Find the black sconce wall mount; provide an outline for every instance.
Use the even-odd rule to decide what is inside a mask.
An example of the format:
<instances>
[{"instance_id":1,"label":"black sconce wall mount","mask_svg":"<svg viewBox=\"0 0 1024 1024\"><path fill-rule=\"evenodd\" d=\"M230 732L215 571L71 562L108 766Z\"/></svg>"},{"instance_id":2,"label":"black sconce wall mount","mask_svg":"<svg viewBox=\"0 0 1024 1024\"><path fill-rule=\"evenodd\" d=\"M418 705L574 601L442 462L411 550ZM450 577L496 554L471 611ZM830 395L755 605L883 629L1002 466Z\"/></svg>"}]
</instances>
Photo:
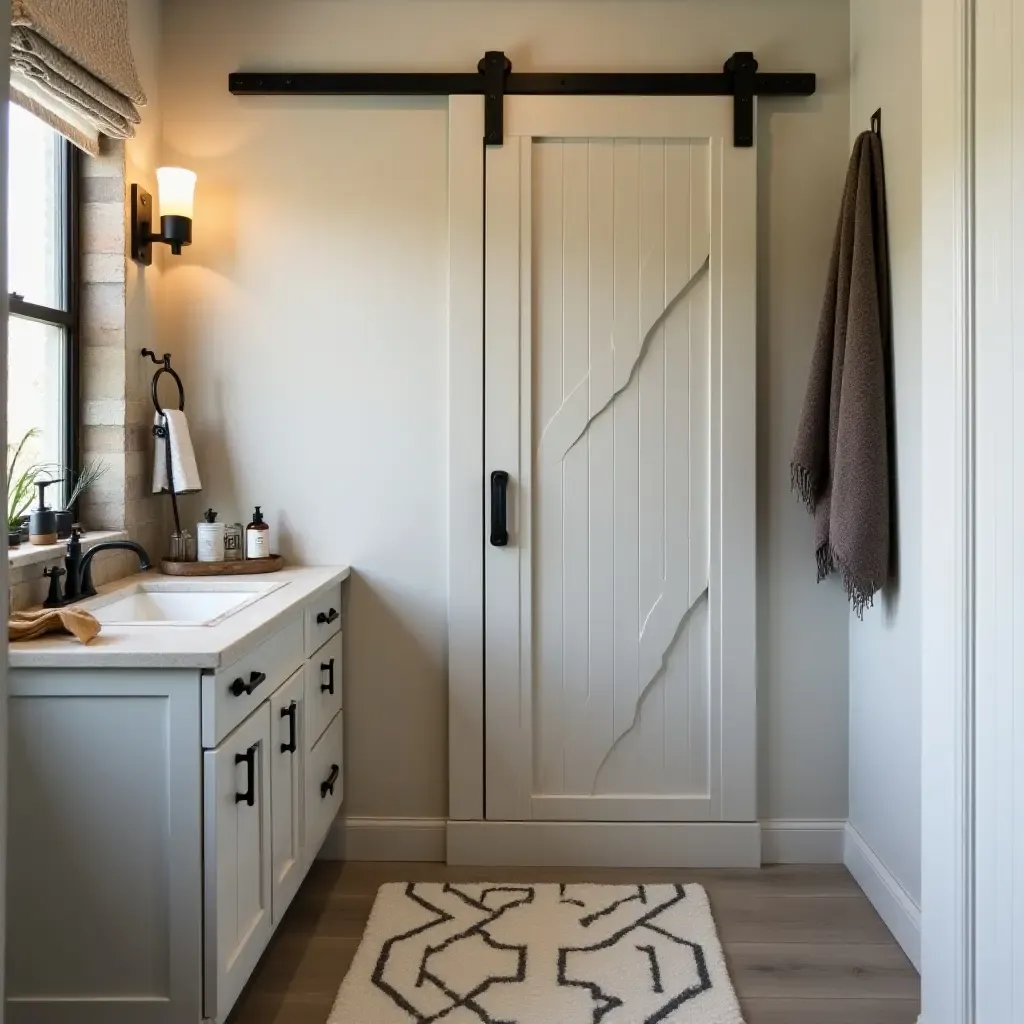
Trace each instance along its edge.
<instances>
[{"instance_id":1,"label":"black sconce wall mount","mask_svg":"<svg viewBox=\"0 0 1024 1024\"><path fill-rule=\"evenodd\" d=\"M132 184L130 191L130 242L132 259L143 265L151 265L153 242L168 244L173 255L181 255L183 247L192 243L192 225L194 173L181 168L159 168L157 172L162 208L166 210L160 217L160 233L153 232L155 214L153 197L140 185Z\"/></svg>"}]
</instances>

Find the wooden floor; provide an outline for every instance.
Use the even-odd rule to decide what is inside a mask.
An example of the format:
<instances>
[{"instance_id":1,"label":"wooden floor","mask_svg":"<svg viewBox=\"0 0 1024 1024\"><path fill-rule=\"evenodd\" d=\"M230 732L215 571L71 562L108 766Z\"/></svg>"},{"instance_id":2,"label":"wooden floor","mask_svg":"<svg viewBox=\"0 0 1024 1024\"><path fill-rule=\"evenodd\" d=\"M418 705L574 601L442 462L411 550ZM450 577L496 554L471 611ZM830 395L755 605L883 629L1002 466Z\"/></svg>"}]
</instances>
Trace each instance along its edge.
<instances>
[{"instance_id":1,"label":"wooden floor","mask_svg":"<svg viewBox=\"0 0 1024 1024\"><path fill-rule=\"evenodd\" d=\"M451 868L440 864L356 863L316 862L230 1019L232 1024L323 1024L357 947L377 886L390 881L586 881L616 883L697 881L706 888L747 1024L915 1024L919 1010L919 977L849 874L841 867L778 866L757 870L686 870L486 868Z\"/></svg>"}]
</instances>

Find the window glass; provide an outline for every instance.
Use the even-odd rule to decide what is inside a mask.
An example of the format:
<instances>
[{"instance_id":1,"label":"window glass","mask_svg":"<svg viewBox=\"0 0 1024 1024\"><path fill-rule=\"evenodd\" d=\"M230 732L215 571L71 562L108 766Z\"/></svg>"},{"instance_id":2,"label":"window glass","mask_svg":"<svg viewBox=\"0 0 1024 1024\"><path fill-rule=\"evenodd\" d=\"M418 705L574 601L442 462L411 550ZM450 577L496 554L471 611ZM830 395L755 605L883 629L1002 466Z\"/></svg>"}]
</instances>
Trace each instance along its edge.
<instances>
[{"instance_id":1,"label":"window glass","mask_svg":"<svg viewBox=\"0 0 1024 1024\"><path fill-rule=\"evenodd\" d=\"M65 308L62 283L62 252L63 190L59 181L60 173L59 151L64 144L60 136L48 126L27 112L12 104L10 108L8 234L8 291L20 294L28 302L54 308Z\"/></svg>"},{"instance_id":2,"label":"window glass","mask_svg":"<svg viewBox=\"0 0 1024 1024\"><path fill-rule=\"evenodd\" d=\"M73 465L72 434L78 411L72 408L71 377L74 346L74 321L69 300L76 286L73 276L76 263L69 248L75 189L67 168L78 168L69 143L37 118L13 105L9 107L8 271L10 297L7 418L8 454L22 444L15 477L35 466L46 478L63 479ZM50 507L63 507L65 488L56 486L49 489L47 499Z\"/></svg>"}]
</instances>

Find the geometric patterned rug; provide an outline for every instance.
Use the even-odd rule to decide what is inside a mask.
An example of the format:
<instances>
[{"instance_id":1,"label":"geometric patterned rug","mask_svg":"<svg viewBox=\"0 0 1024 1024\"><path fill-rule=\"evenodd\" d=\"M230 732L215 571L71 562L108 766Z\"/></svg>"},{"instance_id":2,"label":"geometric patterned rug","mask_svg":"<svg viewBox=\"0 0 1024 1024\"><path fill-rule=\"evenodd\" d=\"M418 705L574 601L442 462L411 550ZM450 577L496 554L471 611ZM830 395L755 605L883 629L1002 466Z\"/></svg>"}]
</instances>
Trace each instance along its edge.
<instances>
[{"instance_id":1,"label":"geometric patterned rug","mask_svg":"<svg viewBox=\"0 0 1024 1024\"><path fill-rule=\"evenodd\" d=\"M706 894L699 885L640 885L449 883L395 883L380 888L357 954L337 996L328 1024L654 1024L742 1024L741 1012L727 973Z\"/></svg>"}]
</instances>

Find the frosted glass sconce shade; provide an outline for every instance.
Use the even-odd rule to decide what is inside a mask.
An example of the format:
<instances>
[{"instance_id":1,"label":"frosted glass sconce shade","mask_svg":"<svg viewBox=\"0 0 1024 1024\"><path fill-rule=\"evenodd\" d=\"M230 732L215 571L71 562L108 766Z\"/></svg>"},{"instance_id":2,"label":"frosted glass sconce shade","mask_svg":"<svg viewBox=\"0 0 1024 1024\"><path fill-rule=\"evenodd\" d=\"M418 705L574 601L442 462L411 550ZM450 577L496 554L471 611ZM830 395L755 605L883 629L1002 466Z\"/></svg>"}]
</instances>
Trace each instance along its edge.
<instances>
[{"instance_id":1,"label":"frosted glass sconce shade","mask_svg":"<svg viewBox=\"0 0 1024 1024\"><path fill-rule=\"evenodd\" d=\"M132 259L147 266L152 263L152 242L162 242L170 246L172 254L180 256L183 246L191 244L195 186L198 176L193 172L181 167L162 167L157 169L161 231L154 235L152 228L154 214L152 197L138 185L131 185L131 245Z\"/></svg>"}]
</instances>

